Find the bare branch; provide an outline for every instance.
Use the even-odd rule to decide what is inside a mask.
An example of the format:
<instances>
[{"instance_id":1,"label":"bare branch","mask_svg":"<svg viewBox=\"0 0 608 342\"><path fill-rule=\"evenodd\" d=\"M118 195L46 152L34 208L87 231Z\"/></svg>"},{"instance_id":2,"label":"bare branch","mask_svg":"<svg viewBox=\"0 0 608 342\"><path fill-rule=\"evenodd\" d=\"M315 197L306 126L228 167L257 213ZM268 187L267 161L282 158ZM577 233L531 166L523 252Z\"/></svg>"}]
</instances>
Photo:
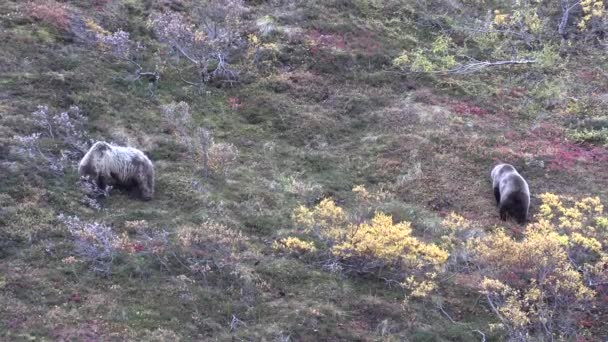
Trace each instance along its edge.
<instances>
[{"instance_id":1,"label":"bare branch","mask_svg":"<svg viewBox=\"0 0 608 342\"><path fill-rule=\"evenodd\" d=\"M180 80L189 85L202 87L205 84L203 83L196 83L185 80L183 77L180 77Z\"/></svg>"},{"instance_id":2,"label":"bare branch","mask_svg":"<svg viewBox=\"0 0 608 342\"><path fill-rule=\"evenodd\" d=\"M454 321L450 315L444 310L442 305L440 301L438 299L435 303L437 307L453 324L460 325L466 325L466 324L459 322ZM482 342L486 342L486 337L484 333L479 330L476 329L471 331L479 333L482 337Z\"/></svg>"},{"instance_id":3,"label":"bare branch","mask_svg":"<svg viewBox=\"0 0 608 342\"><path fill-rule=\"evenodd\" d=\"M476 329L477 330L472 330L475 332L479 333L482 337L482 338L481 342L486 342L486 338L485 334L481 331Z\"/></svg>"},{"instance_id":4,"label":"bare branch","mask_svg":"<svg viewBox=\"0 0 608 342\"><path fill-rule=\"evenodd\" d=\"M568 1L566 0L567 1L562 0L562 3L561 3L563 11L562 17L560 21L560 23L558 27L558 33L565 38L565 34L566 34L565 30L569 19L570 11L572 10L579 5L580 5L580 1L575 2L572 6L568 6Z\"/></svg>"},{"instance_id":5,"label":"bare branch","mask_svg":"<svg viewBox=\"0 0 608 342\"><path fill-rule=\"evenodd\" d=\"M454 324L461 324L463 323L459 323L453 320L451 316L444 310L442 304L438 301L436 301L436 305L439 310Z\"/></svg>"},{"instance_id":6,"label":"bare branch","mask_svg":"<svg viewBox=\"0 0 608 342\"><path fill-rule=\"evenodd\" d=\"M383 72L392 73L403 75L408 75L413 73L418 74L432 73L435 74L466 74L476 72L488 67L502 66L511 65L516 65L533 64L537 63L537 60L532 60L525 59L521 60L515 60L493 61L473 62L468 64L460 65L456 67L451 69L431 71L403 71L387 70L383 70Z\"/></svg>"},{"instance_id":7,"label":"bare branch","mask_svg":"<svg viewBox=\"0 0 608 342\"><path fill-rule=\"evenodd\" d=\"M490 61L476 62L459 66L455 68L441 71L438 71L438 73L448 73L463 74L475 72L479 71L487 67L510 65L533 64L538 62L535 60L524 59L522 60L516 60Z\"/></svg>"},{"instance_id":8,"label":"bare branch","mask_svg":"<svg viewBox=\"0 0 608 342\"><path fill-rule=\"evenodd\" d=\"M233 313L232 318L230 325L230 329L231 331L235 331L239 326L247 326L247 324L241 320L239 319L238 319Z\"/></svg>"},{"instance_id":9,"label":"bare branch","mask_svg":"<svg viewBox=\"0 0 608 342\"><path fill-rule=\"evenodd\" d=\"M457 29L474 32L483 33L497 33L508 34L520 37L521 38L525 38L526 35L524 33L510 30L492 29L480 29L465 27L454 27Z\"/></svg>"},{"instance_id":10,"label":"bare branch","mask_svg":"<svg viewBox=\"0 0 608 342\"><path fill-rule=\"evenodd\" d=\"M201 62L197 60L190 56L183 48L176 44L176 45L173 46L185 57L191 62L196 65L199 65L200 63Z\"/></svg>"},{"instance_id":11,"label":"bare branch","mask_svg":"<svg viewBox=\"0 0 608 342\"><path fill-rule=\"evenodd\" d=\"M597 283L590 280L589 279L588 286L591 287L595 287L599 286L608 285L608 281L604 282L597 282Z\"/></svg>"}]
</instances>

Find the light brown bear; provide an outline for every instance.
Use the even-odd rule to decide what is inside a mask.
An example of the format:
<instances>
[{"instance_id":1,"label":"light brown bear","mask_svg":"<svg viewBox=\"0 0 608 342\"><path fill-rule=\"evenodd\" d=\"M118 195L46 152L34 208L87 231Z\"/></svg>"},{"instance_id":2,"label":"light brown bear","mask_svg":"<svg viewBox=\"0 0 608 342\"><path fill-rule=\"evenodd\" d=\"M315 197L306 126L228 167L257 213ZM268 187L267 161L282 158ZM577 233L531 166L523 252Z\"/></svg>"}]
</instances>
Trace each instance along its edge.
<instances>
[{"instance_id":1,"label":"light brown bear","mask_svg":"<svg viewBox=\"0 0 608 342\"><path fill-rule=\"evenodd\" d=\"M493 183L493 188L495 197L500 210L500 218L505 221L508 216L514 217L519 224L523 224L527 221L530 199L530 192L528 184L512 165L508 164L499 164L494 167L491 172L491 176Z\"/></svg>"},{"instance_id":2,"label":"light brown bear","mask_svg":"<svg viewBox=\"0 0 608 342\"><path fill-rule=\"evenodd\" d=\"M154 167L152 163L144 153L136 148L128 147L116 146L102 141L98 141L92 146L79 163L78 171L80 177L88 177L98 185L101 189L105 189L109 185L130 190L135 190L141 199L146 200L151 200L154 192Z\"/></svg>"}]
</instances>

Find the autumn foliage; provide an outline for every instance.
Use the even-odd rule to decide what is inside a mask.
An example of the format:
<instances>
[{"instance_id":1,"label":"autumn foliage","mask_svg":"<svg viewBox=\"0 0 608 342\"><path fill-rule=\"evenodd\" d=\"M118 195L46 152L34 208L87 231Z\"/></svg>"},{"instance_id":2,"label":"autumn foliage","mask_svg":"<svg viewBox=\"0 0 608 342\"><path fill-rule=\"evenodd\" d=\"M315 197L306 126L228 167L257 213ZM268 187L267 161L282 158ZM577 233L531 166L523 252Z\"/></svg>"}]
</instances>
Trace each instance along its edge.
<instances>
[{"instance_id":1,"label":"autumn foliage","mask_svg":"<svg viewBox=\"0 0 608 342\"><path fill-rule=\"evenodd\" d=\"M469 246L473 252L473 263L483 278L480 290L512 339L522 341L541 335L551 339L558 337L572 338L580 334L580 318L582 313L601 304L598 287L607 281L605 273L607 257L605 245L608 221L604 215L603 206L597 197L571 201L553 194L545 193L540 196L542 201L536 222L527 227L522 239L515 239L502 229L469 242Z\"/></svg>"},{"instance_id":2,"label":"autumn foliage","mask_svg":"<svg viewBox=\"0 0 608 342\"><path fill-rule=\"evenodd\" d=\"M591 309L606 306L604 289L608 279L605 271L608 265L608 256L605 242L608 235L608 219L604 214L604 208L598 197L584 198L576 201L548 193L540 195L542 203L535 222L527 226L521 237L515 237L502 227L485 233L474 223L455 213L448 214L442 223L441 242L432 243L415 236L409 222L394 223L390 215L377 211L370 219L358 220L358 214L366 208L361 203L348 211L327 198L312 208L302 206L293 211L293 219L308 241L292 236L275 241L273 246L276 252L287 252L293 255L314 255L318 258L329 258L350 274L372 275L385 280L398 281L406 292L406 298L441 296L438 286L438 276L447 273L460 273L481 280L472 285L486 300L490 309L500 322L499 326L511 340L526 341L535 338L575 338L594 326L585 316ZM356 187L354 191L360 201L371 196L363 187Z\"/></svg>"},{"instance_id":3,"label":"autumn foliage","mask_svg":"<svg viewBox=\"0 0 608 342\"><path fill-rule=\"evenodd\" d=\"M407 222L394 223L392 216L377 211L371 219L358 223L356 211L349 213L335 204L333 200L326 198L313 208L299 207L293 213L294 222L306 232L321 240L325 246L323 250L325 256L331 258L349 272L359 274L373 274L381 278L399 282L408 291L408 296L424 297L436 288L434 280L448 257L448 253L435 244L426 242L413 235L411 224ZM364 188L358 186L354 189L360 199L369 195ZM289 240L282 239L277 242L277 246L288 246ZM292 243L292 249L303 250L301 243Z\"/></svg>"},{"instance_id":4,"label":"autumn foliage","mask_svg":"<svg viewBox=\"0 0 608 342\"><path fill-rule=\"evenodd\" d=\"M53 1L37 1L28 4L27 9L31 17L55 28L64 31L68 29L70 24L70 15L68 7L64 4Z\"/></svg>"}]
</instances>

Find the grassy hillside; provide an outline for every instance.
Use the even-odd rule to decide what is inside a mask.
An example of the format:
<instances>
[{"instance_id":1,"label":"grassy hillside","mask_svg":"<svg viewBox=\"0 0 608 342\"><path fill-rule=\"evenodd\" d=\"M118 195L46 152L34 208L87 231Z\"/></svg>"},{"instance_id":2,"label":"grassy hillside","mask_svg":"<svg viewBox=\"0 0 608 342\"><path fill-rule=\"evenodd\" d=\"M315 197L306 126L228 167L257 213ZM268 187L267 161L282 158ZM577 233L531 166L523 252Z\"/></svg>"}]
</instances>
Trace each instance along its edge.
<instances>
[{"instance_id":1,"label":"grassy hillside","mask_svg":"<svg viewBox=\"0 0 608 342\"><path fill-rule=\"evenodd\" d=\"M596 195L604 204L608 199L608 153L605 131L608 108L608 63L603 32L590 31L579 37L572 22L570 44L554 33L535 36L529 41L472 35L461 28L496 9L508 11L500 2L436 1L424 8L405 1L247 1L234 26L240 40L227 54L237 78L212 77L197 85L201 71L163 39L154 23L161 13L179 13L189 24L200 25L199 2L131 0L4 2L0 3L0 332L2 340L143 340L147 341L190 340L302 341L379 340L445 341L505 340L509 334L478 288L480 277L470 263L452 259L443 267L432 296L404 300L403 278L389 278L390 263L367 272L331 254L327 240L304 229L293 217L299 207L312 208L329 197L358 223L367 222L377 211L391 215L394 222L411 222L412 237L441 247L449 232L442 220L451 212L463 216L483 235L505 226L508 235L520 240L525 228L499 219L489 179L490 168L498 162L511 162L528 181L532 194L531 217L539 211L541 193L552 193L574 200ZM155 199L143 202L116 188L105 199L87 197L79 184L76 165L83 153L76 142L103 140L142 149L156 165ZM575 311L576 331L566 337L589 341L606 339L607 304L597 288L597 305ZM538 60L532 65L491 66L472 73L448 72L445 56L460 60L504 60L500 49ZM315 244L318 254L278 247L276 242L293 235ZM42 104L52 116L67 111L72 121L54 121L51 131L34 114ZM129 32L130 54L116 53L111 37L117 31ZM168 119L168 104L186 102L189 120ZM554 28L561 15L548 6L539 11L545 26ZM203 150L199 134L203 128L212 135L216 150ZM416 69L417 52L436 65L435 70ZM437 38L446 36L451 41L449 50L434 49ZM363 200L353 188L362 184L370 195ZM142 72L158 72L160 78L151 84ZM77 235L85 228L100 233L96 237ZM94 244L103 236L114 241L103 247ZM394 60L409 52L406 68ZM83 127L77 134L65 127L75 122ZM41 133L33 145L23 141L34 133ZM96 245L95 256L78 247ZM67 110L73 105L79 107L80 119ZM220 68L212 62L202 73ZM64 217L78 217L71 227ZM206 166L203 157L211 155L212 163ZM542 333L531 329L529 340ZM599 248L606 252L605 234Z\"/></svg>"}]
</instances>

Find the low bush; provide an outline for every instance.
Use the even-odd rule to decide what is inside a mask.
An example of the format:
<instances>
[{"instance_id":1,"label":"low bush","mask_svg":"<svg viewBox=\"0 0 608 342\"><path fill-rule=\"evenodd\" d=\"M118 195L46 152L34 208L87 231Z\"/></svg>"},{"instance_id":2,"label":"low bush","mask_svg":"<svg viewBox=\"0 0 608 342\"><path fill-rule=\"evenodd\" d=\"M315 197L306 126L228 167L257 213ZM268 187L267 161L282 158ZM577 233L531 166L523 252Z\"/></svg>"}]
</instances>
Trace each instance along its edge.
<instances>
[{"instance_id":1,"label":"low bush","mask_svg":"<svg viewBox=\"0 0 608 342\"><path fill-rule=\"evenodd\" d=\"M604 268L608 259L606 242L608 235L608 221L604 215L604 209L599 198L585 198L578 201L567 200L556 195L545 193L540 196L542 202L536 222L528 226L521 241L511 237L502 229L483 237L470 241L469 245L473 254L472 261L484 278L480 286L480 293L485 295L492 310L501 321L511 338L520 341L528 340L536 336L543 336L548 339L559 338L576 338L586 326L581 325L582 313L591 308L606 307L606 303L602 299L607 279Z\"/></svg>"},{"instance_id":2,"label":"low bush","mask_svg":"<svg viewBox=\"0 0 608 342\"><path fill-rule=\"evenodd\" d=\"M85 128L88 119L80 113L80 109L76 106L72 106L68 111L64 111L54 115L46 105L39 105L37 110L31 114L30 120L37 131L27 136L17 135L13 137L17 152L26 157L28 163L33 169L41 171L49 171L56 175L63 175L66 168L74 166L75 162L84 155L88 147L88 139Z\"/></svg>"},{"instance_id":3,"label":"low bush","mask_svg":"<svg viewBox=\"0 0 608 342\"><path fill-rule=\"evenodd\" d=\"M299 207L293 212L293 218L297 226L321 241L324 247L320 251L319 257L330 258L330 263L325 260L326 264L340 264L338 268L354 274L370 275L392 282L399 282L408 292L408 296L425 297L435 290L435 278L448 258L448 253L435 244L425 242L412 235L412 229L409 222L394 223L391 216L377 211L369 221L360 214L369 210L370 201L379 194L372 195L362 186L353 188L360 205L350 213L339 207L330 199L324 199L313 208ZM286 241L293 241L293 248L302 247L302 241L293 237L276 241L275 246L286 245ZM317 250L312 248L299 248L301 252L313 253Z\"/></svg>"}]
</instances>

